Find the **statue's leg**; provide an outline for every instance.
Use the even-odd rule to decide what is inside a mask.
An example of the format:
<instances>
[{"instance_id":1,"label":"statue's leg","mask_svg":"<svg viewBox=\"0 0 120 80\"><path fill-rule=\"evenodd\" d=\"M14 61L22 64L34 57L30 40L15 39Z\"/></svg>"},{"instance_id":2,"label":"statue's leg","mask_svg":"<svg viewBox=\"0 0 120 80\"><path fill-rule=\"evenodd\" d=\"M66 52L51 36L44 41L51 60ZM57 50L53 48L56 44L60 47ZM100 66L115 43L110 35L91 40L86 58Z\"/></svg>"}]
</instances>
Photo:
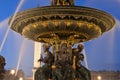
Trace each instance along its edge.
<instances>
[{"instance_id":1,"label":"statue's leg","mask_svg":"<svg viewBox=\"0 0 120 80\"><path fill-rule=\"evenodd\" d=\"M63 80L63 77L61 73L61 69L54 69L53 71L52 69L52 74L53 80Z\"/></svg>"},{"instance_id":2,"label":"statue's leg","mask_svg":"<svg viewBox=\"0 0 120 80\"><path fill-rule=\"evenodd\" d=\"M38 80L46 80L50 79L51 71L50 70L50 66L46 65L45 65L42 67L38 68L36 72L35 73L35 78L33 79Z\"/></svg>"},{"instance_id":3,"label":"statue's leg","mask_svg":"<svg viewBox=\"0 0 120 80\"><path fill-rule=\"evenodd\" d=\"M75 80L75 72L73 68L72 69L71 65L66 65L68 66L63 67L63 74L62 72L63 76L63 80Z\"/></svg>"},{"instance_id":4,"label":"statue's leg","mask_svg":"<svg viewBox=\"0 0 120 80\"><path fill-rule=\"evenodd\" d=\"M42 70L41 72L42 69L41 68L37 69L37 71L35 72L35 76L34 79L37 80L43 80L41 78L41 74Z\"/></svg>"},{"instance_id":5,"label":"statue's leg","mask_svg":"<svg viewBox=\"0 0 120 80\"><path fill-rule=\"evenodd\" d=\"M82 80L91 80L91 74L89 70L83 66L82 66L77 70L81 77L82 78L84 79Z\"/></svg>"}]
</instances>

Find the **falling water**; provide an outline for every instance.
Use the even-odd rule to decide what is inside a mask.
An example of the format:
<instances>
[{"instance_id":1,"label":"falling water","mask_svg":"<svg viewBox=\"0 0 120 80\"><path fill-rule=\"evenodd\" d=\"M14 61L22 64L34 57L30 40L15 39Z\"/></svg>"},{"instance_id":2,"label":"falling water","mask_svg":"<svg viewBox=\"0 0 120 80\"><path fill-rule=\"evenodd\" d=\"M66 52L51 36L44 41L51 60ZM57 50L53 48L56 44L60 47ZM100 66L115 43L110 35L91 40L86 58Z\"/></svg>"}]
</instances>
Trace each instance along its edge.
<instances>
[{"instance_id":1,"label":"falling water","mask_svg":"<svg viewBox=\"0 0 120 80\"><path fill-rule=\"evenodd\" d=\"M0 29L5 26L8 26L6 25L8 22L9 18L4 19L1 23L0 21Z\"/></svg>"},{"instance_id":2,"label":"falling water","mask_svg":"<svg viewBox=\"0 0 120 80\"><path fill-rule=\"evenodd\" d=\"M19 55L19 56L16 69L15 76L17 76L17 75L21 61L23 54L25 50L24 50L26 46L26 42L25 39L23 39L20 50Z\"/></svg>"},{"instance_id":3,"label":"falling water","mask_svg":"<svg viewBox=\"0 0 120 80\"><path fill-rule=\"evenodd\" d=\"M8 28L6 32L2 42L0 46L0 52L1 52L3 47L6 40L11 26L15 18L15 17L17 14L22 5L24 1L25 0L21 0L17 7L17 8L13 16Z\"/></svg>"},{"instance_id":4,"label":"falling water","mask_svg":"<svg viewBox=\"0 0 120 80\"><path fill-rule=\"evenodd\" d=\"M96 64L94 65L90 65L91 68L91 66L94 67L93 71L94 69L97 70L101 70L105 69L108 70L112 70L115 62L115 53L114 55L115 51L115 32L116 28L115 27L113 28L109 31L105 33L98 38L92 41L91 40L89 44L88 42L89 46L88 48L90 49L88 50L89 54L88 55L93 58L90 60L92 62L89 64Z\"/></svg>"},{"instance_id":5,"label":"falling water","mask_svg":"<svg viewBox=\"0 0 120 80\"><path fill-rule=\"evenodd\" d=\"M117 1L120 3L120 0Z\"/></svg>"},{"instance_id":6,"label":"falling water","mask_svg":"<svg viewBox=\"0 0 120 80\"><path fill-rule=\"evenodd\" d=\"M0 38L0 42L2 41L2 38L4 38L4 35L3 34L5 33L6 30L8 25L7 25L9 18L4 19L3 21L0 22L0 36L2 37ZM0 50L1 50L1 47L0 47ZM0 44L2 44L0 43ZM3 31L4 31L4 32Z\"/></svg>"},{"instance_id":7,"label":"falling water","mask_svg":"<svg viewBox=\"0 0 120 80\"><path fill-rule=\"evenodd\" d=\"M84 56L84 60L86 68L89 69L87 58L86 52L85 51L85 47L82 52Z\"/></svg>"},{"instance_id":8,"label":"falling water","mask_svg":"<svg viewBox=\"0 0 120 80\"><path fill-rule=\"evenodd\" d=\"M13 16L8 28L7 29L7 30L4 37L1 45L0 46L0 52L1 52L3 47L6 40L11 26L15 18L15 17L17 14L22 5L24 1L25 0L21 0L17 7L17 8ZM15 76L16 76L18 71L19 65L21 60L22 54L20 54L17 66ZM25 46L23 41L22 46L22 47ZM20 53L23 53L21 52L22 50L22 48L21 47ZM3 25L2 23L1 25Z\"/></svg>"},{"instance_id":9,"label":"falling water","mask_svg":"<svg viewBox=\"0 0 120 80\"><path fill-rule=\"evenodd\" d=\"M4 36L5 30L6 32L8 20L10 18L8 18L4 19L4 20L0 22L0 37L1 35L0 41L0 45L1 43L1 42ZM3 33L3 31L4 31L4 32ZM1 47L0 46L0 48L1 48Z\"/></svg>"},{"instance_id":10,"label":"falling water","mask_svg":"<svg viewBox=\"0 0 120 80\"><path fill-rule=\"evenodd\" d=\"M120 20L116 18L115 17L116 25L115 24L116 28L120 29Z\"/></svg>"}]
</instances>

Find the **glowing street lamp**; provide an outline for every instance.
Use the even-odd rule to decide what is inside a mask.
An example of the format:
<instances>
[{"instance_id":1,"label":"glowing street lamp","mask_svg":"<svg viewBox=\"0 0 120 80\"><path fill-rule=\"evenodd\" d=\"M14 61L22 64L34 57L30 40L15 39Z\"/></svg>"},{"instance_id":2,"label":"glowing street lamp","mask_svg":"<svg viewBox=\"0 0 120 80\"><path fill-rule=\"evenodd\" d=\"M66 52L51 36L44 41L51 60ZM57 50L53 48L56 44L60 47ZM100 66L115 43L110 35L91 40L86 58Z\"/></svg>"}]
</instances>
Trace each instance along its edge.
<instances>
[{"instance_id":1,"label":"glowing street lamp","mask_svg":"<svg viewBox=\"0 0 120 80\"><path fill-rule=\"evenodd\" d=\"M15 74L15 70L11 70L10 72L13 76Z\"/></svg>"},{"instance_id":2,"label":"glowing street lamp","mask_svg":"<svg viewBox=\"0 0 120 80\"><path fill-rule=\"evenodd\" d=\"M103 78L101 76L97 76L97 79L100 80Z\"/></svg>"},{"instance_id":3,"label":"glowing street lamp","mask_svg":"<svg viewBox=\"0 0 120 80\"><path fill-rule=\"evenodd\" d=\"M22 76L21 78L20 76L19 80L23 80Z\"/></svg>"}]
</instances>

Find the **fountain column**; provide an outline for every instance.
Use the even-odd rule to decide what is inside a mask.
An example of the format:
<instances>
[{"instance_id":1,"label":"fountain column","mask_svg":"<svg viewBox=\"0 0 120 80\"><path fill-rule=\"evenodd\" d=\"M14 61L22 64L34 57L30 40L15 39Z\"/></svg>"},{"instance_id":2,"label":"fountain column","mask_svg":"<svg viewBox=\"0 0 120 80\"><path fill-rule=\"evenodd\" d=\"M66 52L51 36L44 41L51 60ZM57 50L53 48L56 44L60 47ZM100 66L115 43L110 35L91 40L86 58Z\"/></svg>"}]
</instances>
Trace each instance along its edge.
<instances>
[{"instance_id":1,"label":"fountain column","mask_svg":"<svg viewBox=\"0 0 120 80\"><path fill-rule=\"evenodd\" d=\"M34 75L38 67L39 68L41 65L39 61L38 63L38 61L40 57L41 51L41 47L42 43L38 42L35 42L34 45L34 63L33 64L34 66L32 72L33 70L33 80L34 80Z\"/></svg>"}]
</instances>

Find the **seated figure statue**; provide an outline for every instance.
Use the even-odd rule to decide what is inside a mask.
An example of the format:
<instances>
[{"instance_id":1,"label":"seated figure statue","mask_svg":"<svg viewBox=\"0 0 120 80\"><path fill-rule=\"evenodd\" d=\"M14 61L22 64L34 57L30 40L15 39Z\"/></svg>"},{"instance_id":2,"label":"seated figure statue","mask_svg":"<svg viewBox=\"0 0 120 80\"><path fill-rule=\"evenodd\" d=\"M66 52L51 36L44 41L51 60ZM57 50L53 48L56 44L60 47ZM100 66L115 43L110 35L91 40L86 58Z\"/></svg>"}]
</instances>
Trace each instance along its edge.
<instances>
[{"instance_id":1,"label":"seated figure statue","mask_svg":"<svg viewBox=\"0 0 120 80\"><path fill-rule=\"evenodd\" d=\"M59 45L59 49L56 49L59 51L54 50L56 51L54 54L54 55L49 51L50 45L45 45L43 46L44 50L44 51L46 54L47 55L43 58L39 59L39 61L41 61L45 63L45 65L42 65L44 66L38 68L35 74L35 80L91 80L90 71L81 64L80 62L83 61L84 57L82 53L81 52L84 48L85 47L81 44L79 44L77 48L73 48L72 51L72 60L71 57L67 56L69 55L68 46L66 43L62 43Z\"/></svg>"},{"instance_id":2,"label":"seated figure statue","mask_svg":"<svg viewBox=\"0 0 120 80\"><path fill-rule=\"evenodd\" d=\"M86 80L91 80L91 78L90 71L81 64L80 62L84 60L84 56L81 52L84 48L85 47L81 44L79 44L78 47L73 49L72 52L73 54L73 58L75 55L76 59L75 57L76 61L75 59L76 71L76 77L77 79Z\"/></svg>"},{"instance_id":3,"label":"seated figure statue","mask_svg":"<svg viewBox=\"0 0 120 80\"><path fill-rule=\"evenodd\" d=\"M52 72L50 71L52 71L51 66L54 61L53 62L54 58L52 54L49 50L50 46L50 44L45 44L43 45L44 53L47 55L43 58L41 57L38 61L45 63L46 64L41 67L39 67L35 73L35 80L50 80L52 76Z\"/></svg>"},{"instance_id":4,"label":"seated figure statue","mask_svg":"<svg viewBox=\"0 0 120 80\"><path fill-rule=\"evenodd\" d=\"M74 71L70 63L70 59L68 49L68 47L66 43L62 43L60 46L60 48L55 54L55 63L54 63L56 67L57 68L53 69L53 75L56 76L57 80L74 80L75 76Z\"/></svg>"},{"instance_id":5,"label":"seated figure statue","mask_svg":"<svg viewBox=\"0 0 120 80\"><path fill-rule=\"evenodd\" d=\"M49 50L50 46L51 48L50 44L44 44L43 47L44 52L46 56L43 58L41 55L41 58L37 61L44 62L46 64L52 65L54 58L52 54Z\"/></svg>"},{"instance_id":6,"label":"seated figure statue","mask_svg":"<svg viewBox=\"0 0 120 80\"><path fill-rule=\"evenodd\" d=\"M58 66L59 65L60 66L64 66L68 64L69 64L69 59L70 59L68 55L69 55L68 51L67 50L67 45L68 44L64 43L62 44L61 44L60 48L55 54L55 65Z\"/></svg>"}]
</instances>

